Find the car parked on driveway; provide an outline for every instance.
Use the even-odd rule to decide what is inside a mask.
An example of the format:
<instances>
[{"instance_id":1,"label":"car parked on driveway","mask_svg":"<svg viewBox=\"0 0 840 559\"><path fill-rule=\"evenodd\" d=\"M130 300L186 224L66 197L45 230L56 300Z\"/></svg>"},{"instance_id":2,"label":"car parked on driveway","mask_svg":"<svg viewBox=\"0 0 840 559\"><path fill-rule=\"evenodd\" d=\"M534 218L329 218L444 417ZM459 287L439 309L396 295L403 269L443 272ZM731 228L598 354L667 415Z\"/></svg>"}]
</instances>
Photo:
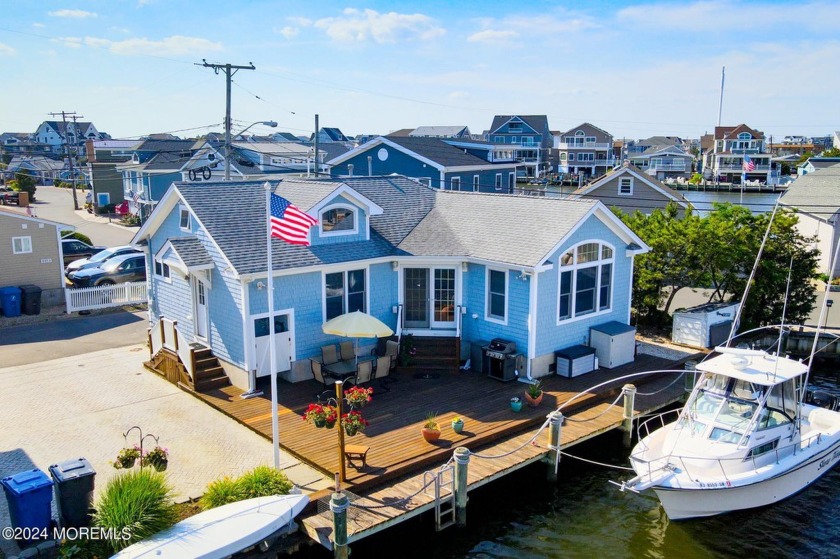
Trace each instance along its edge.
<instances>
[{"instance_id":1,"label":"car parked on driveway","mask_svg":"<svg viewBox=\"0 0 840 559\"><path fill-rule=\"evenodd\" d=\"M121 283L146 281L145 254L139 254L125 254L113 257L103 262L100 267L89 268L72 272L68 277L74 287L81 288Z\"/></svg>"},{"instance_id":2,"label":"car parked on driveway","mask_svg":"<svg viewBox=\"0 0 840 559\"><path fill-rule=\"evenodd\" d=\"M19 192L15 191L8 187L0 186L0 204L5 205L19 205Z\"/></svg>"},{"instance_id":3,"label":"car parked on driveway","mask_svg":"<svg viewBox=\"0 0 840 559\"><path fill-rule=\"evenodd\" d=\"M108 248L97 253L88 258L83 258L75 260L66 266L64 275L69 276L70 273L84 269L98 267L107 260L116 256L127 254L143 254L139 250L129 245Z\"/></svg>"},{"instance_id":4,"label":"car parked on driveway","mask_svg":"<svg viewBox=\"0 0 840 559\"><path fill-rule=\"evenodd\" d=\"M107 247L96 246L92 246L77 239L73 238L66 238L62 240L63 263L65 267L77 259L88 258L104 250Z\"/></svg>"}]
</instances>

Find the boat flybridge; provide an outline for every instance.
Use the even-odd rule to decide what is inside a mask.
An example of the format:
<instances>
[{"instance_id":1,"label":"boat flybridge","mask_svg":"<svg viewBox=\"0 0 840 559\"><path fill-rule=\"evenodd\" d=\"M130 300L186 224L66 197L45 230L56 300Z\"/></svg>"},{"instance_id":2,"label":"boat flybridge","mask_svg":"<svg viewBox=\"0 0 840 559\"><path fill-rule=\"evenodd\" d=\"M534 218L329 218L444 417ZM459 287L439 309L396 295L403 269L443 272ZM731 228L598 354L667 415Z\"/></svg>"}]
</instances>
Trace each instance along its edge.
<instances>
[{"instance_id":1,"label":"boat flybridge","mask_svg":"<svg viewBox=\"0 0 840 559\"><path fill-rule=\"evenodd\" d=\"M656 493L669 517L674 520L708 516L771 504L792 495L805 488L831 469L840 460L840 412L806 403L808 364L761 350L717 347L717 355L697 365L698 379L684 407L668 413L678 413L676 420L666 424L665 413L640 425L640 441L631 452L630 461L637 476L620 484L623 490L640 491L651 489ZM654 422L660 422L661 428L651 432Z\"/></svg>"}]
</instances>

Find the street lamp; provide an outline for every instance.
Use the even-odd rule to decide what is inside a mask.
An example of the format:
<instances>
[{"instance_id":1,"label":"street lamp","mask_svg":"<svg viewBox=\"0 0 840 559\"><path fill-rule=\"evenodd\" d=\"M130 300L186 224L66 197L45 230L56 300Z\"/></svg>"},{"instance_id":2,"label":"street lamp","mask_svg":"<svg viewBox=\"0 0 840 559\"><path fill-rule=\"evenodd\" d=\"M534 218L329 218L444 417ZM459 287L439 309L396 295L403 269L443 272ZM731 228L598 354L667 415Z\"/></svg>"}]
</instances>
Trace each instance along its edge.
<instances>
[{"instance_id":1,"label":"street lamp","mask_svg":"<svg viewBox=\"0 0 840 559\"><path fill-rule=\"evenodd\" d=\"M229 128L228 128L225 139L225 181L230 181L230 162L231 144ZM259 124L274 128L279 125L276 121L271 120L269 121L257 121L249 125L238 133L237 136L242 134L252 127Z\"/></svg>"}]
</instances>

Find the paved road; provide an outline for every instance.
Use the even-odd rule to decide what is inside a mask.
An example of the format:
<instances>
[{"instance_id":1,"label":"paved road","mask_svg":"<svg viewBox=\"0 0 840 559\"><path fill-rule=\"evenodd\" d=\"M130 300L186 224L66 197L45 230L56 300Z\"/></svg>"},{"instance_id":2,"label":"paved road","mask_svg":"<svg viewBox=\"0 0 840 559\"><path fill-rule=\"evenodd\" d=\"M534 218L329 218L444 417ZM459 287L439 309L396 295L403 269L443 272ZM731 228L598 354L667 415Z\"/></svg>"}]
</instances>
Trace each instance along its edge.
<instances>
[{"instance_id":1,"label":"paved road","mask_svg":"<svg viewBox=\"0 0 840 559\"><path fill-rule=\"evenodd\" d=\"M108 219L88 214L84 211L76 212L73 205L72 191L68 189L45 186L37 186L36 201L32 206L38 217L76 227L77 231L90 237L94 244L105 246L116 246L128 244L138 228L128 228L112 223L108 223ZM78 190L77 195L80 207L84 205L86 191Z\"/></svg>"},{"instance_id":2,"label":"paved road","mask_svg":"<svg viewBox=\"0 0 840 559\"><path fill-rule=\"evenodd\" d=\"M89 316L73 316L61 315L53 318L48 322L0 328L0 367L7 367L35 363L57 358L80 355L95 351L126 346L132 344L142 343L146 340L148 323L146 312L130 312L119 310L114 312Z\"/></svg>"}]
</instances>

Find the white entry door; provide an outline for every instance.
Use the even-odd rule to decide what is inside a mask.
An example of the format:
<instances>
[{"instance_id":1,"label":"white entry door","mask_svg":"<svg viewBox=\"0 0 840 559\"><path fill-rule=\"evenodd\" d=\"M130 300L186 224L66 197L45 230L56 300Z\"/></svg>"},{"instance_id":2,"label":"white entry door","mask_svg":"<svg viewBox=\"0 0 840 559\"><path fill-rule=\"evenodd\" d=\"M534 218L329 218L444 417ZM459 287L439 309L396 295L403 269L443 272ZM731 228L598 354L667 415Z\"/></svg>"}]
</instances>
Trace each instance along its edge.
<instances>
[{"instance_id":1,"label":"white entry door","mask_svg":"<svg viewBox=\"0 0 840 559\"><path fill-rule=\"evenodd\" d=\"M206 286L200 279L196 278L195 283L194 295L195 299L195 332L197 337L206 340L207 338L207 297Z\"/></svg>"},{"instance_id":2,"label":"white entry door","mask_svg":"<svg viewBox=\"0 0 840 559\"><path fill-rule=\"evenodd\" d=\"M289 313L274 315L275 358L275 371L279 372L291 370L293 339L293 333L291 317ZM271 371L269 366L270 356L269 317L254 318L254 333L257 377L270 375Z\"/></svg>"}]
</instances>

